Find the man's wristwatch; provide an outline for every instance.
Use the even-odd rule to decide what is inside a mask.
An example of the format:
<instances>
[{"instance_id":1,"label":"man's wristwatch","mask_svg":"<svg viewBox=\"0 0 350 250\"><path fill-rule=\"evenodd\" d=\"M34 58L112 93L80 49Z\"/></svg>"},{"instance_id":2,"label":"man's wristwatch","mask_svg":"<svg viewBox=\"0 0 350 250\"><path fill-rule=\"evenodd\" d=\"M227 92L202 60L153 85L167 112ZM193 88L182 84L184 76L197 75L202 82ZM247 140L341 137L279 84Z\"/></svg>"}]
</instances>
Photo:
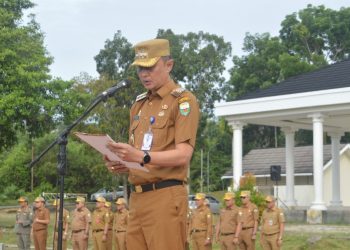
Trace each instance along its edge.
<instances>
[{"instance_id":1,"label":"man's wristwatch","mask_svg":"<svg viewBox=\"0 0 350 250\"><path fill-rule=\"evenodd\" d=\"M149 151L143 151L144 153L143 162L140 164L143 165L149 163L151 161L151 157L148 152Z\"/></svg>"}]
</instances>

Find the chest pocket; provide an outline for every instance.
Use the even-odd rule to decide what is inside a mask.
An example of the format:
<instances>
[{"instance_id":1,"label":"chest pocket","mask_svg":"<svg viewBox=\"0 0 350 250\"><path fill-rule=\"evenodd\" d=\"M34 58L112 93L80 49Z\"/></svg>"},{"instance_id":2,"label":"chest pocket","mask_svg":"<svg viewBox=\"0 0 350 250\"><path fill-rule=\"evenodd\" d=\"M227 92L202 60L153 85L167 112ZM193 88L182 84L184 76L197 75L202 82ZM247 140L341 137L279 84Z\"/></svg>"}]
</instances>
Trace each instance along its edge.
<instances>
[{"instance_id":1,"label":"chest pocket","mask_svg":"<svg viewBox=\"0 0 350 250\"><path fill-rule=\"evenodd\" d=\"M153 138L152 147L159 147L165 145L167 142L167 140L171 132L171 129L173 129L173 123L170 119L168 114L167 116L161 117L156 117L156 121L155 122L152 126Z\"/></svg>"}]
</instances>

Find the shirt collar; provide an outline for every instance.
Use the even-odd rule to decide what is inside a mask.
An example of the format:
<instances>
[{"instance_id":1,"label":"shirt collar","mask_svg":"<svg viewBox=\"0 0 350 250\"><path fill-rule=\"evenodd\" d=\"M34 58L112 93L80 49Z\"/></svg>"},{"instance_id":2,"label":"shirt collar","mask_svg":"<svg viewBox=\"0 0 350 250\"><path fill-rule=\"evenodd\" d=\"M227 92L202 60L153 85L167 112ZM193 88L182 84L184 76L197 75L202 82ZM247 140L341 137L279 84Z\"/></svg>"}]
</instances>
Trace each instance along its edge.
<instances>
[{"instance_id":1,"label":"shirt collar","mask_svg":"<svg viewBox=\"0 0 350 250\"><path fill-rule=\"evenodd\" d=\"M174 89L177 87L177 86L173 80L169 80L167 83L162 86L156 91L155 95L157 95L162 98L163 98L167 95ZM153 95L151 93L149 90L148 95L149 97Z\"/></svg>"}]
</instances>

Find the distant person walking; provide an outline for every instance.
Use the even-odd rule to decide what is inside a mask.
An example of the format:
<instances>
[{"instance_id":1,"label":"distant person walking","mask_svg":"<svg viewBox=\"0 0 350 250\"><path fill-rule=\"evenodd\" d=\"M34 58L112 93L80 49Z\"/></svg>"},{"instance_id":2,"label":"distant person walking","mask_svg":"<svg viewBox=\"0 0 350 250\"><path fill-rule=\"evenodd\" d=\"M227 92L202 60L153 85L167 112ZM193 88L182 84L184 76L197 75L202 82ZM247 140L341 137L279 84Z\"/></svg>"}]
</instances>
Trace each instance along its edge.
<instances>
[{"instance_id":1,"label":"distant person walking","mask_svg":"<svg viewBox=\"0 0 350 250\"><path fill-rule=\"evenodd\" d=\"M212 250L212 214L210 209L205 203L205 199L206 197L204 193L197 193L195 197L196 205L197 206L194 210L191 216L190 221L189 230L190 236L192 239L192 248L195 250Z\"/></svg>"},{"instance_id":2,"label":"distant person walking","mask_svg":"<svg viewBox=\"0 0 350 250\"><path fill-rule=\"evenodd\" d=\"M108 213L105 207L105 203L106 201L104 197L97 197L96 202L96 209L93 211L92 216L92 231L93 249L96 250L106 250L107 235L109 222L110 218Z\"/></svg>"},{"instance_id":3,"label":"distant person walking","mask_svg":"<svg viewBox=\"0 0 350 250\"><path fill-rule=\"evenodd\" d=\"M258 225L259 213L257 206L250 201L250 191L242 191L240 195L240 198L242 202L242 206L241 209L243 217L242 219L242 223L240 235L239 239L240 243L240 249L243 250L255 250L255 242Z\"/></svg>"},{"instance_id":4,"label":"distant person walking","mask_svg":"<svg viewBox=\"0 0 350 250\"><path fill-rule=\"evenodd\" d=\"M18 200L20 207L17 211L16 216L15 232L17 237L17 245L19 250L30 250L30 235L32 226L33 218L33 214L32 210L28 205L28 199L25 197L20 197Z\"/></svg>"},{"instance_id":5,"label":"distant person walking","mask_svg":"<svg viewBox=\"0 0 350 250\"><path fill-rule=\"evenodd\" d=\"M50 222L50 214L49 210L45 207L45 199L42 197L37 197L35 200L35 209L33 222L32 227L35 250L46 250L47 239L48 235L48 225Z\"/></svg>"},{"instance_id":6,"label":"distant person walking","mask_svg":"<svg viewBox=\"0 0 350 250\"><path fill-rule=\"evenodd\" d=\"M216 226L216 241L219 241L221 246L221 250L237 250L239 242L238 237L240 233L241 226L242 220L242 212L239 207L236 206L234 199L236 194L229 192L224 195L225 208L220 211L220 216Z\"/></svg>"},{"instance_id":7,"label":"distant person walking","mask_svg":"<svg viewBox=\"0 0 350 250\"><path fill-rule=\"evenodd\" d=\"M77 197L76 202L76 208L72 211L71 215L72 219L71 226L72 232L71 230L72 246L73 250L86 250L88 249L88 245L89 231L91 220L91 214L89 210L85 207L85 198L81 197Z\"/></svg>"},{"instance_id":8,"label":"distant person walking","mask_svg":"<svg viewBox=\"0 0 350 250\"><path fill-rule=\"evenodd\" d=\"M283 211L275 206L275 198L272 196L267 196L265 199L267 207L263 212L261 222L261 232L260 243L263 249L264 250L280 250L282 243L284 228L285 219Z\"/></svg>"},{"instance_id":9,"label":"distant person walking","mask_svg":"<svg viewBox=\"0 0 350 250\"><path fill-rule=\"evenodd\" d=\"M114 221L115 241L115 249L118 250L126 250L126 234L127 226L128 222L129 212L126 207L126 200L123 198L118 198L116 202L117 208L117 210L114 215Z\"/></svg>"},{"instance_id":10,"label":"distant person walking","mask_svg":"<svg viewBox=\"0 0 350 250\"><path fill-rule=\"evenodd\" d=\"M112 206L111 202L106 201L105 203L105 207L108 214L109 219L107 235L106 244L106 249L108 250L112 250L113 248L113 224L114 216L112 210Z\"/></svg>"}]
</instances>

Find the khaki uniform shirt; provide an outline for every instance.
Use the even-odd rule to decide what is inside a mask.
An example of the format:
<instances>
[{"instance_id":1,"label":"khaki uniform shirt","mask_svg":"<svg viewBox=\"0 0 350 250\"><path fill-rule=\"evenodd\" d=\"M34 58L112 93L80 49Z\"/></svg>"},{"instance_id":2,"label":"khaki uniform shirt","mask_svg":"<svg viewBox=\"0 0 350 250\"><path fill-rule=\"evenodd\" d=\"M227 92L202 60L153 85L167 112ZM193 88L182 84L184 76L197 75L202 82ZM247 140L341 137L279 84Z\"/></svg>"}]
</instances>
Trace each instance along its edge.
<instances>
[{"instance_id":1,"label":"khaki uniform shirt","mask_svg":"<svg viewBox=\"0 0 350 250\"><path fill-rule=\"evenodd\" d=\"M108 230L113 230L114 219L114 215L112 211L107 211L109 219L108 226Z\"/></svg>"},{"instance_id":2,"label":"khaki uniform shirt","mask_svg":"<svg viewBox=\"0 0 350 250\"><path fill-rule=\"evenodd\" d=\"M65 230L65 226L69 220L70 216L69 215L69 211L67 209L63 208L63 218L62 216L63 224L63 230ZM57 232L58 228L59 214L59 210L57 207L57 216L56 221L57 221L55 229Z\"/></svg>"},{"instance_id":3,"label":"khaki uniform shirt","mask_svg":"<svg viewBox=\"0 0 350 250\"><path fill-rule=\"evenodd\" d=\"M263 211L261 223L261 232L265 234L275 234L279 232L280 230L280 223L284 223L285 222L285 218L284 214L282 210L276 207L275 207L271 209L266 209Z\"/></svg>"},{"instance_id":4,"label":"khaki uniform shirt","mask_svg":"<svg viewBox=\"0 0 350 250\"><path fill-rule=\"evenodd\" d=\"M254 222L258 220L259 218L259 213L258 209L256 205L252 203L249 203L247 207L242 206L241 209L243 217L242 218L242 228L247 228L254 227Z\"/></svg>"},{"instance_id":5,"label":"khaki uniform shirt","mask_svg":"<svg viewBox=\"0 0 350 250\"><path fill-rule=\"evenodd\" d=\"M92 214L92 230L104 230L105 225L109 223L110 219L110 217L108 211L104 208L97 208L99 209L95 209Z\"/></svg>"},{"instance_id":6,"label":"khaki uniform shirt","mask_svg":"<svg viewBox=\"0 0 350 250\"><path fill-rule=\"evenodd\" d=\"M243 217L242 218L243 215L239 208L237 206L233 206L230 208L222 209L220 213L220 219L219 217L220 223L220 233L235 233L237 225L242 221Z\"/></svg>"},{"instance_id":7,"label":"khaki uniform shirt","mask_svg":"<svg viewBox=\"0 0 350 250\"><path fill-rule=\"evenodd\" d=\"M91 214L89 210L85 207L84 206L81 210L75 209L73 210L72 215L72 219L71 226L72 230L76 231L79 230L85 230L91 221Z\"/></svg>"},{"instance_id":8,"label":"khaki uniform shirt","mask_svg":"<svg viewBox=\"0 0 350 250\"><path fill-rule=\"evenodd\" d=\"M197 230L206 231L206 238L212 238L212 214L210 209L205 205L203 205L193 210L191 217L189 229L190 234L193 230Z\"/></svg>"},{"instance_id":9,"label":"khaki uniform shirt","mask_svg":"<svg viewBox=\"0 0 350 250\"><path fill-rule=\"evenodd\" d=\"M33 222L32 227L34 231L43 230L43 229L47 229L48 225L49 224L46 224L35 222L36 219L43 220L49 220L50 218L50 214L49 209L45 208L47 207L41 207L43 208L39 208L35 209Z\"/></svg>"},{"instance_id":10,"label":"khaki uniform shirt","mask_svg":"<svg viewBox=\"0 0 350 250\"><path fill-rule=\"evenodd\" d=\"M20 234L30 234L31 230L31 226L33 221L33 213L31 208L29 207L27 207L23 209L21 208L19 208L16 213L16 222L20 222L19 221L22 223L16 223L15 228L15 233Z\"/></svg>"},{"instance_id":11,"label":"khaki uniform shirt","mask_svg":"<svg viewBox=\"0 0 350 250\"><path fill-rule=\"evenodd\" d=\"M129 144L140 150L142 149L144 134L148 131L150 127L153 134L153 139L150 151L163 151L175 149L176 144L187 142L193 147L195 146L196 135L199 118L199 107L195 96L191 93L183 89L172 81L169 81L154 94L149 92L138 96L130 111ZM129 178L130 183L136 185L157 182L162 180L173 179L186 181L187 177L188 164L182 166L167 168L160 166L152 165L149 172L130 169ZM150 119L152 116L156 119L151 126Z\"/></svg>"},{"instance_id":12,"label":"khaki uniform shirt","mask_svg":"<svg viewBox=\"0 0 350 250\"><path fill-rule=\"evenodd\" d=\"M123 210L115 212L114 217L114 227L115 231L126 231L127 226L128 222L129 212L127 209L123 209Z\"/></svg>"}]
</instances>

